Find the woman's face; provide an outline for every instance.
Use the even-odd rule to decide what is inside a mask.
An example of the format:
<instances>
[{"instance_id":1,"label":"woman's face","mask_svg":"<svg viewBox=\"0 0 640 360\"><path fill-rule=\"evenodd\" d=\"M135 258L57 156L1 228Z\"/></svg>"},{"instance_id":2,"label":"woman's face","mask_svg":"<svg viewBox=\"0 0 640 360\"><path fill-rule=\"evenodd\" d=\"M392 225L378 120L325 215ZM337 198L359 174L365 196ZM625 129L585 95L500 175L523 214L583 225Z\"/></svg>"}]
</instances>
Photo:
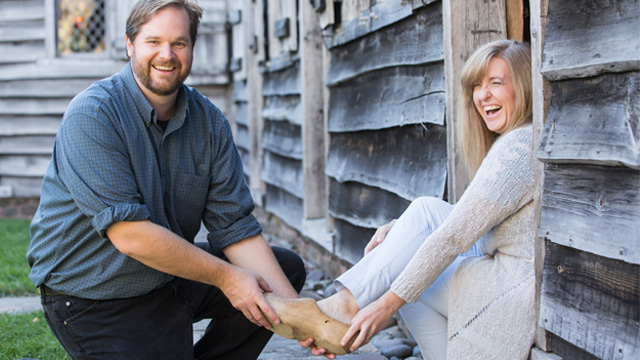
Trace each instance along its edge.
<instances>
[{"instance_id":1,"label":"woman's face","mask_svg":"<svg viewBox=\"0 0 640 360\"><path fill-rule=\"evenodd\" d=\"M488 129L499 134L503 134L512 120L514 112L515 100L515 92L508 64L503 58L495 57L490 60L487 71L480 83L474 84L473 91L473 100L476 108L483 119Z\"/></svg>"}]
</instances>

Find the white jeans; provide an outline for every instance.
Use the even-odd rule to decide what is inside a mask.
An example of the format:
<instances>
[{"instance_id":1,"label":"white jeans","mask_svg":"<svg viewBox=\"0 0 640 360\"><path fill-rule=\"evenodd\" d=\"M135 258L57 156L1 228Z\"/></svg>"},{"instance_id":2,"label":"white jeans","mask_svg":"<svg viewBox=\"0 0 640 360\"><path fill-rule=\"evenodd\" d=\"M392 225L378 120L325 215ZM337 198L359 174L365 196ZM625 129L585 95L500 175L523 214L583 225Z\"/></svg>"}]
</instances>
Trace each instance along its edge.
<instances>
[{"instance_id":1,"label":"white jeans","mask_svg":"<svg viewBox=\"0 0 640 360\"><path fill-rule=\"evenodd\" d=\"M436 198L422 197L412 202L395 224L383 242L335 281L337 291L348 288L354 296L359 307L362 308L377 299L386 292L411 259L423 242L446 218L454 206ZM419 346L425 359L446 359L448 303L450 286L453 275L463 257L481 255L475 244L469 251L459 256L438 278L431 287L427 289L417 303L408 303L400 309L400 313Z\"/></svg>"}]
</instances>

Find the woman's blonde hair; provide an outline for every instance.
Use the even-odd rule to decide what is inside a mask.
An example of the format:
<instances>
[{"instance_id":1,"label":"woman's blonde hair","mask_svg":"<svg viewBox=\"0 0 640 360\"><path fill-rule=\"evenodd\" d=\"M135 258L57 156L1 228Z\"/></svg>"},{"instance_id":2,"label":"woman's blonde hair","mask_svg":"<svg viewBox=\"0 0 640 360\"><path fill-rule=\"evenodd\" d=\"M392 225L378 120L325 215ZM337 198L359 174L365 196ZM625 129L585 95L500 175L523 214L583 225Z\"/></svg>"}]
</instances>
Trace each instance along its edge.
<instances>
[{"instance_id":1,"label":"woman's blonde hair","mask_svg":"<svg viewBox=\"0 0 640 360\"><path fill-rule=\"evenodd\" d=\"M514 116L507 125L505 133L532 121L531 68L531 55L529 47L522 42L511 40L498 40L484 45L477 49L466 62L463 68L461 81L463 104L457 133L460 146L470 172L471 177L473 177L493 144L499 135L487 128L473 101L473 90L474 84L481 83L491 59L495 57L504 59L508 64L515 93Z\"/></svg>"}]
</instances>

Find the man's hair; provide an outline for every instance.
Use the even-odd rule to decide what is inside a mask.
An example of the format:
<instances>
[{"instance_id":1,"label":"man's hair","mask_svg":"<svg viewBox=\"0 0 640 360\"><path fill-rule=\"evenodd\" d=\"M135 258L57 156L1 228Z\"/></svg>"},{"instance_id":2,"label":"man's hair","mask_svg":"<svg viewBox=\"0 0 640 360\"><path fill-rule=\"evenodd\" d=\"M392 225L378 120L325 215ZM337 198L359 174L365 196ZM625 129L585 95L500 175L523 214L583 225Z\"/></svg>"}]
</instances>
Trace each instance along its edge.
<instances>
[{"instance_id":1,"label":"man's hair","mask_svg":"<svg viewBox=\"0 0 640 360\"><path fill-rule=\"evenodd\" d=\"M153 15L160 10L166 7L171 6L186 10L190 19L190 33L192 45L194 45L197 37L199 23L203 13L203 9L197 4L195 0L140 0L133 6L126 23L126 34L132 43L139 33L141 26L148 22Z\"/></svg>"},{"instance_id":2,"label":"man's hair","mask_svg":"<svg viewBox=\"0 0 640 360\"><path fill-rule=\"evenodd\" d=\"M511 120L507 125L505 133L521 126L532 122L531 57L529 46L522 42L511 40L498 40L486 44L477 49L466 62L463 68L461 76L462 94L463 102L461 112L461 118L458 122L458 140L472 177L474 176L484 158L499 135L489 130L475 106L473 99L473 90L474 84L481 82L488 68L490 60L494 58L503 58L508 64L515 93L514 113Z\"/></svg>"}]
</instances>

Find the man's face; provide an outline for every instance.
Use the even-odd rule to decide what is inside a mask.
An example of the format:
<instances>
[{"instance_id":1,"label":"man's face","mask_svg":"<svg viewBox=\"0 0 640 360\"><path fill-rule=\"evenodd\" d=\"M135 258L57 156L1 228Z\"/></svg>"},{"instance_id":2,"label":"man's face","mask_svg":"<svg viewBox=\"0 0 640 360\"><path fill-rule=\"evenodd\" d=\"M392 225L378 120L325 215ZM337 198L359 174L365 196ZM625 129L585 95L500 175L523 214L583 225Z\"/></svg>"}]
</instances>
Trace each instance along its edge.
<instances>
[{"instance_id":1,"label":"man's face","mask_svg":"<svg viewBox=\"0 0 640 360\"><path fill-rule=\"evenodd\" d=\"M190 36L190 19L185 9L169 6L156 12L147 23L141 26L140 30L133 43L127 37L127 52L131 59L131 64L134 75L143 92L148 96L152 94L163 96L175 94L188 76L191 68L193 56L193 46Z\"/></svg>"}]
</instances>

